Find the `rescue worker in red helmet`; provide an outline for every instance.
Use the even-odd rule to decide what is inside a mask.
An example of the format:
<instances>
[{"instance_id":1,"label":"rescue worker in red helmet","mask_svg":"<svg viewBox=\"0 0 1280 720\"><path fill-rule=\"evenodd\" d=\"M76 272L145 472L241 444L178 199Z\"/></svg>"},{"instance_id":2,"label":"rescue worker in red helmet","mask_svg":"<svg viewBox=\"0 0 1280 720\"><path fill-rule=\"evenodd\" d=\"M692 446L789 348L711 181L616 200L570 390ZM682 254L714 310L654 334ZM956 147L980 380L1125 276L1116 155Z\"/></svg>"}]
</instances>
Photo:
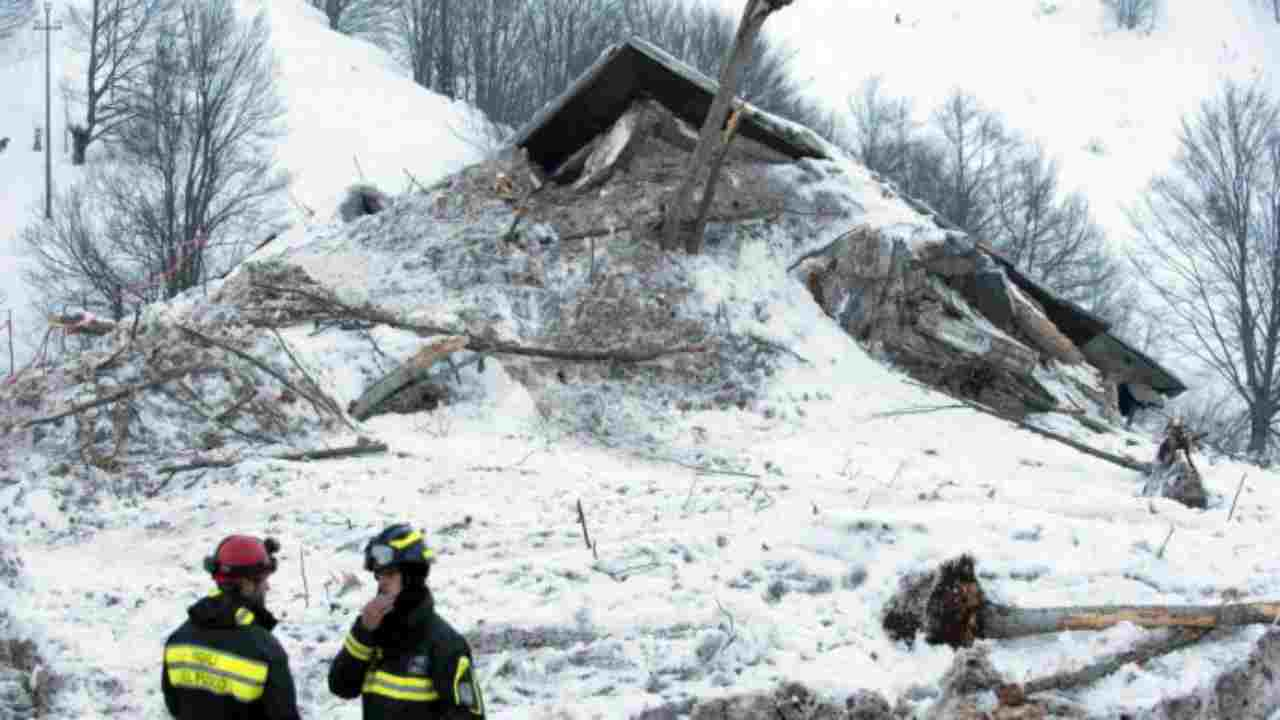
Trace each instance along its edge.
<instances>
[{"instance_id":1,"label":"rescue worker in red helmet","mask_svg":"<svg viewBox=\"0 0 1280 720\"><path fill-rule=\"evenodd\" d=\"M277 621L265 607L270 575L276 570L279 545L273 538L263 539L245 535L231 535L221 541L211 556L204 558L204 567L211 575L218 588L188 608L188 618L165 642L161 688L170 715L180 720L299 720L295 688L286 653L271 631Z\"/></svg>"},{"instance_id":2,"label":"rescue worker in red helmet","mask_svg":"<svg viewBox=\"0 0 1280 720\"><path fill-rule=\"evenodd\" d=\"M362 696L363 720L472 720L485 717L484 699L475 674L470 647L464 637L435 612L432 595L426 584L434 554L424 541L422 533L405 524L395 524L383 530L367 543L364 554L365 568L376 576L378 594L364 606L329 669L329 689L337 696L349 699Z\"/></svg>"}]
</instances>

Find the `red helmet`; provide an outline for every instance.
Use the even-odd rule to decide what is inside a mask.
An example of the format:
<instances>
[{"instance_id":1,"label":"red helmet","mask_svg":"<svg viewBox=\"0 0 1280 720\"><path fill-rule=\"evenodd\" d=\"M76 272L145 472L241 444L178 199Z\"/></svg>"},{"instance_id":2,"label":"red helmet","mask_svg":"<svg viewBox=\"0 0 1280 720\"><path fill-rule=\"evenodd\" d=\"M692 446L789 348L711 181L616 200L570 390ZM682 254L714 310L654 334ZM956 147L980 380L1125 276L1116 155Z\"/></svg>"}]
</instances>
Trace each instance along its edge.
<instances>
[{"instance_id":1,"label":"red helmet","mask_svg":"<svg viewBox=\"0 0 1280 720\"><path fill-rule=\"evenodd\" d=\"M261 540L255 537L244 535L232 535L223 539L217 547L214 554L204 559L204 568L213 575L214 581L220 584L234 579L245 578L259 578L273 573L277 567L275 555L280 547L277 541L272 538Z\"/></svg>"}]
</instances>

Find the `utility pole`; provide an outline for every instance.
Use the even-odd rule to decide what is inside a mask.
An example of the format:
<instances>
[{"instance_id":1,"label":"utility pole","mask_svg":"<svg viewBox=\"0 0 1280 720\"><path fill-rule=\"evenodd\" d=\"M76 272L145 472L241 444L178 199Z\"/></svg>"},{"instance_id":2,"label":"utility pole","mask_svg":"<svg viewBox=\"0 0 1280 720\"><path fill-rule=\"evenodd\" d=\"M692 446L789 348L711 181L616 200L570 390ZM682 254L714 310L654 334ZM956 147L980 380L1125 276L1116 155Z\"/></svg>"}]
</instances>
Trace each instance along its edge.
<instances>
[{"instance_id":1,"label":"utility pole","mask_svg":"<svg viewBox=\"0 0 1280 720\"><path fill-rule=\"evenodd\" d=\"M45 32L46 57L45 138L45 164L46 188L45 197L46 201L45 215L46 219L51 219L52 193L51 147L53 143L53 135L51 125L51 31L63 29L61 23L55 25L51 21L51 12L52 4L51 0L47 0L44 4L45 12L45 21L43 25L37 24L34 29Z\"/></svg>"}]
</instances>

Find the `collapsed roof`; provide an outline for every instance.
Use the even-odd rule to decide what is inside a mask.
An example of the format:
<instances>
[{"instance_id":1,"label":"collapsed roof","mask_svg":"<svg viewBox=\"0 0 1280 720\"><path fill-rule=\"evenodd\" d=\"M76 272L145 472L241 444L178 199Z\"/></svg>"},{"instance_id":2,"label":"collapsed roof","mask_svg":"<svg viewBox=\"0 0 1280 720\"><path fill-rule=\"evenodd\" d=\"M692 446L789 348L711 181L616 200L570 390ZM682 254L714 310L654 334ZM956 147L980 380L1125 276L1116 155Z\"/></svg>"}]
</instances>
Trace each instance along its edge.
<instances>
[{"instance_id":1,"label":"collapsed roof","mask_svg":"<svg viewBox=\"0 0 1280 720\"><path fill-rule=\"evenodd\" d=\"M648 99L656 100L678 118L696 127L700 127L718 89L716 82L652 44L636 36L607 49L569 88L542 108L515 136L512 145L527 149L530 158L550 174L579 149L610 128L635 100ZM737 133L792 159L829 157L824 143L815 133L805 128L784 123L745 102Z\"/></svg>"},{"instance_id":2,"label":"collapsed roof","mask_svg":"<svg viewBox=\"0 0 1280 720\"><path fill-rule=\"evenodd\" d=\"M1111 331L1112 324L1069 299L1063 298L1019 270L1014 263L983 243L981 248L987 256L1000 265L1013 283L1039 303L1056 326L1078 346L1091 363L1112 376L1134 384L1144 385L1170 398L1175 397L1189 388L1172 372L1144 353L1133 347ZM930 217L941 227L953 230L960 230L927 205L917 199L904 196L905 200L921 213Z\"/></svg>"},{"instance_id":3,"label":"collapsed roof","mask_svg":"<svg viewBox=\"0 0 1280 720\"><path fill-rule=\"evenodd\" d=\"M700 127L718 89L716 82L647 41L634 37L610 48L559 96L547 104L516 135L512 144L526 152L528 160L558 182L576 178L588 152L620 123L638 104L659 105L685 125ZM1011 284L1031 299L1066 338L1111 382L1140 385L1172 398L1187 388L1174 374L1112 333L1110 323L1031 279L1007 259L980 241L974 245L999 266ZM767 149L776 156L774 162L789 162L807 158L830 159L838 152L809 129L781 120L746 103L739 126L740 142ZM886 182L886 189L943 230L959 230L918 200L900 194ZM983 307L981 312L998 325L1007 325L998 308ZM686 150L690 139L687 126L682 141ZM621 151L611 150L615 158Z\"/></svg>"}]
</instances>

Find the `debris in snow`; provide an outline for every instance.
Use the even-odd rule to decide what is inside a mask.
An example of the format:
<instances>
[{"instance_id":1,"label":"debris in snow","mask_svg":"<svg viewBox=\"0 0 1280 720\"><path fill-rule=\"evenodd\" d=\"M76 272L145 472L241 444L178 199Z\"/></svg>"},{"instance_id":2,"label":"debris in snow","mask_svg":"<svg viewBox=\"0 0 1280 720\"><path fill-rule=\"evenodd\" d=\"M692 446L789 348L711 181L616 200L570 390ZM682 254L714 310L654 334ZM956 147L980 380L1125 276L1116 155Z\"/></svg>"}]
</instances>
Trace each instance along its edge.
<instances>
[{"instance_id":1,"label":"debris in snow","mask_svg":"<svg viewBox=\"0 0 1280 720\"><path fill-rule=\"evenodd\" d=\"M1166 497L1177 501L1190 508L1204 509L1208 507L1208 497L1200 476L1191 456L1196 437L1184 428L1179 418L1174 418L1166 428L1166 435L1158 449L1156 459L1148 472L1141 495L1149 497Z\"/></svg>"},{"instance_id":2,"label":"debris in snow","mask_svg":"<svg viewBox=\"0 0 1280 720\"><path fill-rule=\"evenodd\" d=\"M338 208L339 215L344 223L348 223L360 217L368 215L374 215L386 209L390 204L390 200L387 195L371 184L363 183L349 186L345 196Z\"/></svg>"}]
</instances>

